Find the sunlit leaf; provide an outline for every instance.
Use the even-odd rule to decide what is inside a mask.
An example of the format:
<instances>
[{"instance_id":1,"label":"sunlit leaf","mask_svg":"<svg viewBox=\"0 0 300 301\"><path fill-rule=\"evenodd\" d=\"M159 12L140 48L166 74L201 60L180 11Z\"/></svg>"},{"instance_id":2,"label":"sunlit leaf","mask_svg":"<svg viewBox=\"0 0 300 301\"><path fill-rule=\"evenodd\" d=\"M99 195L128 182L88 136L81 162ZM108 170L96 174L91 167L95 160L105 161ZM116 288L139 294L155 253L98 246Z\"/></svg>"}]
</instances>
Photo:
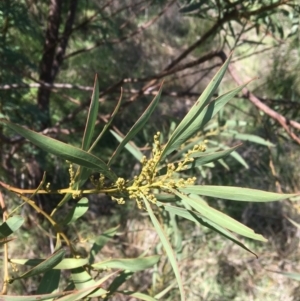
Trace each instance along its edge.
<instances>
[{"instance_id":1,"label":"sunlit leaf","mask_svg":"<svg viewBox=\"0 0 300 301\"><path fill-rule=\"evenodd\" d=\"M185 165L187 170L189 168L195 168L193 167L199 166L218 160L227 156L237 148L239 146L237 146L224 150L213 152L206 153L200 152L193 153L188 157L193 157L194 159L194 161L193 162L186 165Z\"/></svg>"},{"instance_id":2,"label":"sunlit leaf","mask_svg":"<svg viewBox=\"0 0 300 301\"><path fill-rule=\"evenodd\" d=\"M57 292L59 285L60 276L61 272L60 270L48 270L44 275L39 285L36 293L38 294L42 294L53 293Z\"/></svg>"},{"instance_id":3,"label":"sunlit leaf","mask_svg":"<svg viewBox=\"0 0 300 301\"><path fill-rule=\"evenodd\" d=\"M237 151L233 150L230 154L231 158L232 156L233 158L247 169L249 168L248 164L247 163L244 159ZM217 145L226 150L231 148L217 141L209 140L208 141L209 144ZM210 147L209 150L211 149Z\"/></svg>"},{"instance_id":4,"label":"sunlit leaf","mask_svg":"<svg viewBox=\"0 0 300 301\"><path fill-rule=\"evenodd\" d=\"M221 132L220 135L226 137L231 137L235 139L246 141L248 141L259 144L272 147L274 146L274 144L256 135L249 134L245 134L239 133L235 131L228 131L226 132Z\"/></svg>"},{"instance_id":5,"label":"sunlit leaf","mask_svg":"<svg viewBox=\"0 0 300 301\"><path fill-rule=\"evenodd\" d=\"M199 214L198 212L177 207L166 204L164 204L164 206L165 210L166 210L191 221L197 224L200 224L205 226L217 232L228 239L232 241L247 251L255 255L256 256L257 255L248 248L235 236L229 231L210 220L204 216Z\"/></svg>"},{"instance_id":6,"label":"sunlit leaf","mask_svg":"<svg viewBox=\"0 0 300 301\"><path fill-rule=\"evenodd\" d=\"M55 300L60 301L69 301L84 300L84 298L88 296L89 298L96 297L102 297L104 298L108 293L109 292L99 286L103 285L102 284L115 274L116 273L112 273L104 277L99 280L94 282L94 285L90 285L78 290L76 290L65 296Z\"/></svg>"},{"instance_id":7,"label":"sunlit leaf","mask_svg":"<svg viewBox=\"0 0 300 301\"><path fill-rule=\"evenodd\" d=\"M89 206L88 205L89 202L87 198L85 196L78 201L68 213L62 223L63 224L67 225L75 221L82 216L87 212Z\"/></svg>"},{"instance_id":8,"label":"sunlit leaf","mask_svg":"<svg viewBox=\"0 0 300 301\"><path fill-rule=\"evenodd\" d=\"M187 196L187 195L179 193L178 191L172 189L168 189L179 197L195 210L200 213L201 216L203 216L209 220L222 227L243 236L262 241L267 241L262 235L256 233L251 229L241 223L237 221L225 214L211 207L206 204L205 205L197 200Z\"/></svg>"},{"instance_id":9,"label":"sunlit leaf","mask_svg":"<svg viewBox=\"0 0 300 301\"><path fill-rule=\"evenodd\" d=\"M296 196L298 194L282 194L253 189L237 187L218 186L204 185L188 185L178 190L184 193L191 193L196 194L223 199L233 200L237 201L254 202L267 202L283 200L289 198Z\"/></svg>"},{"instance_id":10,"label":"sunlit leaf","mask_svg":"<svg viewBox=\"0 0 300 301\"><path fill-rule=\"evenodd\" d=\"M21 227L24 222L24 219L20 216L15 215L7 219L4 223L0 225L0 239L7 237L12 234Z\"/></svg>"},{"instance_id":11,"label":"sunlit leaf","mask_svg":"<svg viewBox=\"0 0 300 301\"><path fill-rule=\"evenodd\" d=\"M91 276L83 267L78 267L80 268L73 269L72 272L71 277L76 288L77 289L79 290L94 286L96 285L96 283L94 279Z\"/></svg>"},{"instance_id":12,"label":"sunlit leaf","mask_svg":"<svg viewBox=\"0 0 300 301\"><path fill-rule=\"evenodd\" d=\"M178 265L176 260L176 256L169 241L165 232L159 222L155 216L153 211L147 199L143 196L144 203L145 205L151 220L158 235L166 252L175 275L179 288L181 297L181 301L185 301L185 294L183 286L183 282L180 273Z\"/></svg>"},{"instance_id":13,"label":"sunlit leaf","mask_svg":"<svg viewBox=\"0 0 300 301\"><path fill-rule=\"evenodd\" d=\"M110 285L107 290L109 291L108 298L109 300L109 298L121 285L129 279L131 278L134 273L135 272L133 272L126 270L127 271L123 271L116 277L115 277Z\"/></svg>"},{"instance_id":14,"label":"sunlit leaf","mask_svg":"<svg viewBox=\"0 0 300 301\"><path fill-rule=\"evenodd\" d=\"M45 260L43 261L27 272L23 274L20 276L13 278L16 279L22 279L30 277L43 273L52 269L62 261L65 255L65 250L62 249L54 253Z\"/></svg>"},{"instance_id":15,"label":"sunlit leaf","mask_svg":"<svg viewBox=\"0 0 300 301\"><path fill-rule=\"evenodd\" d=\"M176 143L178 139L181 136L188 130L191 125L203 110L209 102L212 96L219 85L225 73L231 58L230 56L216 74L205 89L199 98L193 106L188 113L183 119L172 134L167 144L164 149L162 156L162 158L177 148L174 146L175 142L177 146L182 145L182 142L178 143ZM199 126L198 129L199 131Z\"/></svg>"},{"instance_id":16,"label":"sunlit leaf","mask_svg":"<svg viewBox=\"0 0 300 301\"><path fill-rule=\"evenodd\" d=\"M177 149L183 144L192 136L198 131L202 129L207 122L230 100L240 91L241 91L246 84L224 94L209 102L211 97L218 86L226 70L229 60L227 60L219 71L204 91L200 97L191 109L178 126L165 146L161 155L161 159L165 159L165 156Z\"/></svg>"},{"instance_id":17,"label":"sunlit leaf","mask_svg":"<svg viewBox=\"0 0 300 301\"><path fill-rule=\"evenodd\" d=\"M84 269L77 269L74 274L72 272L72 278L77 280L76 281L77 285L75 284L77 291L74 292L68 295L56 300L62 301L66 301L81 300L87 296L91 297L89 298L96 297L103 297L103 299L106 295L107 297L108 291L100 287L103 283L107 281L108 279L116 274L116 272L110 274L103 277L97 281L94 281L87 272L83 273ZM93 281L90 280L92 279Z\"/></svg>"},{"instance_id":18,"label":"sunlit leaf","mask_svg":"<svg viewBox=\"0 0 300 301\"><path fill-rule=\"evenodd\" d=\"M161 256L155 255L152 256L135 258L125 259L112 259L97 263L93 264L92 265L93 268L98 270L112 268L118 269L127 270L135 272L139 271L144 270L151 267L156 264L159 260Z\"/></svg>"},{"instance_id":19,"label":"sunlit leaf","mask_svg":"<svg viewBox=\"0 0 300 301\"><path fill-rule=\"evenodd\" d=\"M126 149L140 162L141 160L144 155L132 142L128 142L125 146ZM120 142L122 142L124 138L123 138L118 134L115 131L111 130L110 131L116 139Z\"/></svg>"},{"instance_id":20,"label":"sunlit leaf","mask_svg":"<svg viewBox=\"0 0 300 301\"><path fill-rule=\"evenodd\" d=\"M101 139L106 132L107 130L110 126L115 117L116 116L121 104L122 98L122 91L121 89L121 94L117 104L107 123L106 123L101 132L95 140L94 142L88 151L89 152L91 152L97 144Z\"/></svg>"},{"instance_id":21,"label":"sunlit leaf","mask_svg":"<svg viewBox=\"0 0 300 301\"><path fill-rule=\"evenodd\" d=\"M94 85L93 92L90 105L86 123L84 134L82 142L82 148L85 152L89 149L92 139L94 131L94 130L99 108L99 87L97 75L96 74Z\"/></svg>"},{"instance_id":22,"label":"sunlit leaf","mask_svg":"<svg viewBox=\"0 0 300 301\"><path fill-rule=\"evenodd\" d=\"M88 259L86 258L64 258L64 259L52 268L52 269L65 270L69 269L73 269L84 266L84 265L88 264ZM40 264L45 260L43 259L10 259L11 262L16 264L32 266L36 266Z\"/></svg>"},{"instance_id":23,"label":"sunlit leaf","mask_svg":"<svg viewBox=\"0 0 300 301\"><path fill-rule=\"evenodd\" d=\"M90 251L89 260L89 264L92 264L94 261L96 254L103 248L105 244L115 236L118 228L120 227L118 225L117 227L111 228L104 232L96 238Z\"/></svg>"},{"instance_id":24,"label":"sunlit leaf","mask_svg":"<svg viewBox=\"0 0 300 301\"><path fill-rule=\"evenodd\" d=\"M78 291L69 296L58 299L58 300L62 301L66 301L81 300L86 296L93 297L105 296L109 293L108 292L102 288L98 286L102 285L105 282L110 278L116 274L116 272L111 273L101 278L100 280L96 281L82 268L79 268L72 271L72 279Z\"/></svg>"},{"instance_id":25,"label":"sunlit leaf","mask_svg":"<svg viewBox=\"0 0 300 301\"><path fill-rule=\"evenodd\" d=\"M114 180L117 178L116 176L101 159L91 154L73 146L43 135L30 130L20 126L12 123L6 120L1 120L5 124L11 129L15 131L22 136L27 139L34 144L47 152L58 156L64 159L76 164L99 172L111 179Z\"/></svg>"},{"instance_id":26,"label":"sunlit leaf","mask_svg":"<svg viewBox=\"0 0 300 301\"><path fill-rule=\"evenodd\" d=\"M148 121L153 112L157 105L161 95L162 87L161 87L159 91L153 100L152 100L150 104L141 116L132 127L128 132L113 154L110 159L108 165L110 165L112 161L116 158L128 142L133 139L140 130L144 128L145 125Z\"/></svg>"}]
</instances>

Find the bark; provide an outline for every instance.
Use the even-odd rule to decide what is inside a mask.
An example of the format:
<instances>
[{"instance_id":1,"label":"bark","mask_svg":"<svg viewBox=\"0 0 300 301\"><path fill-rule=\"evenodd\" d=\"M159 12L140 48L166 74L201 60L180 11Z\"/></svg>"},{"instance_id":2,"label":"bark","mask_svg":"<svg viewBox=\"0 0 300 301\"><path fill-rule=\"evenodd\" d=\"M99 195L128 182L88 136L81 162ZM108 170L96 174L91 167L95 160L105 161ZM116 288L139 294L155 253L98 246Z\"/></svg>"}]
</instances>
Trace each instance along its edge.
<instances>
[{"instance_id":1,"label":"bark","mask_svg":"<svg viewBox=\"0 0 300 301\"><path fill-rule=\"evenodd\" d=\"M51 84L53 83L52 69L53 63L55 56L60 24L61 22L61 10L62 0L51 0L48 18L43 54L40 65L40 81ZM44 115L42 119L42 128L46 128L50 125L49 102L50 95L51 91L41 86L38 91L38 106L41 111Z\"/></svg>"},{"instance_id":2,"label":"bark","mask_svg":"<svg viewBox=\"0 0 300 301\"><path fill-rule=\"evenodd\" d=\"M68 15L66 19L63 35L59 38L59 30L61 23L62 4L64 0L51 0L50 6L43 54L40 66L40 74L39 81L47 85L52 85L56 77L63 62L64 55L67 47L70 35L71 35L76 13L77 5L78 0L70 0ZM50 114L49 110L51 90L42 85L38 91L38 107L44 115L42 119L42 130L50 126L51 126L50 119Z\"/></svg>"}]
</instances>

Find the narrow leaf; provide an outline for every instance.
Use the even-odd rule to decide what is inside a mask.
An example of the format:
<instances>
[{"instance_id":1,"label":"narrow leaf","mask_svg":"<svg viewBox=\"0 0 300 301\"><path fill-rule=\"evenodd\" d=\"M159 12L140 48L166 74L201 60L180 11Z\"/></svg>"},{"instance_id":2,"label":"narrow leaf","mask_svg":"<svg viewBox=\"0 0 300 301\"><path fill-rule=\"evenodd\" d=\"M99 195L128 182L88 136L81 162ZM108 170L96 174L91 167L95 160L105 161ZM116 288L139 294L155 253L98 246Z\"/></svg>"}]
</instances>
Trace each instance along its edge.
<instances>
[{"instance_id":1,"label":"narrow leaf","mask_svg":"<svg viewBox=\"0 0 300 301\"><path fill-rule=\"evenodd\" d=\"M236 187L219 186L201 185L188 185L183 188L178 189L184 193L191 193L206 196L237 201L254 202L267 202L283 200L289 198L296 196L298 194L282 194L246 188Z\"/></svg>"},{"instance_id":2,"label":"narrow leaf","mask_svg":"<svg viewBox=\"0 0 300 301\"><path fill-rule=\"evenodd\" d=\"M20 276L13 278L16 279L22 279L30 277L43 273L52 269L60 262L62 261L64 256L65 256L65 250L62 249L54 253L49 257L45 260L43 261L27 272L23 274Z\"/></svg>"},{"instance_id":3,"label":"narrow leaf","mask_svg":"<svg viewBox=\"0 0 300 301\"><path fill-rule=\"evenodd\" d=\"M116 273L112 273L108 275L107 275L96 282L94 280L94 284L85 287L69 294L68 295L61 298L57 299L57 301L71 301L82 300L86 297L102 297L104 298L108 293L109 292L105 290L100 287L102 284L115 274Z\"/></svg>"},{"instance_id":4,"label":"narrow leaf","mask_svg":"<svg viewBox=\"0 0 300 301\"><path fill-rule=\"evenodd\" d=\"M78 267L80 268L73 269L72 272L71 276L73 281L76 288L76 289L80 290L94 286L95 286L96 282L95 281L91 276L83 267Z\"/></svg>"},{"instance_id":5,"label":"narrow leaf","mask_svg":"<svg viewBox=\"0 0 300 301\"><path fill-rule=\"evenodd\" d=\"M231 57L230 55L229 57L210 82L199 98L188 113L176 128L164 149L162 156L162 159L168 154L177 148L174 144L175 144L179 137L183 135L201 112L202 112L204 108L209 102L213 94L219 85L224 75L230 61ZM179 146L182 144L180 142Z\"/></svg>"},{"instance_id":6,"label":"narrow leaf","mask_svg":"<svg viewBox=\"0 0 300 301\"><path fill-rule=\"evenodd\" d=\"M27 139L34 144L47 152L58 156L62 158L78 165L83 166L87 168L92 169L104 174L104 175L113 180L117 178L116 176L108 167L102 160L95 156L80 149L62 142L54 139L35 132L20 126L12 123L6 120L1 121L11 129L15 131L22 136Z\"/></svg>"},{"instance_id":7,"label":"narrow leaf","mask_svg":"<svg viewBox=\"0 0 300 301\"><path fill-rule=\"evenodd\" d=\"M99 108L99 88L97 75L96 74L94 85L93 92L89 109L86 125L82 142L82 148L85 152L89 149L92 139L94 131L94 130Z\"/></svg>"},{"instance_id":8,"label":"narrow leaf","mask_svg":"<svg viewBox=\"0 0 300 301\"><path fill-rule=\"evenodd\" d=\"M79 278L87 277L86 278L86 282L78 284L78 286L75 285L78 290L73 293L59 299L56 300L59 301L67 301L82 300L87 296L91 297L89 298L96 297L102 297L107 296L108 292L109 291L102 289L104 288L98 287L101 285L111 277L115 275L117 273L115 272L105 276L97 281L90 281L90 279L92 279L87 272L83 275L85 273L82 273L83 269L79 269L78 271L81 276ZM73 277L73 273L72 275L72 279ZM76 281L79 280L78 278Z\"/></svg>"},{"instance_id":9,"label":"narrow leaf","mask_svg":"<svg viewBox=\"0 0 300 301\"><path fill-rule=\"evenodd\" d=\"M88 296L92 298L93 297L102 297L107 296L108 293L109 292L98 286L100 286L101 285L111 277L115 275L117 273L115 272L105 276L104 277L97 281L90 281L91 278L87 276L86 280L87 280L81 288L77 288L77 286L75 287L79 290L72 293L71 294L56 300L59 301L70 301L81 300ZM78 270L79 274L81 274L80 279L83 276L82 269L80 269L81 271ZM89 274L86 273L84 277Z\"/></svg>"},{"instance_id":10,"label":"narrow leaf","mask_svg":"<svg viewBox=\"0 0 300 301\"><path fill-rule=\"evenodd\" d=\"M181 297L181 301L185 301L185 294L183 284L180 273L178 265L176 260L176 256L169 241L168 240L167 236L159 222L155 216L153 211L147 199L143 196L144 203L145 205L151 220L158 235L166 252L169 259L175 275L179 288Z\"/></svg>"},{"instance_id":11,"label":"narrow leaf","mask_svg":"<svg viewBox=\"0 0 300 301\"><path fill-rule=\"evenodd\" d=\"M199 224L204 225L204 226L209 228L230 240L244 249L257 257L257 255L248 248L235 236L229 231L203 216L198 213L191 210L189 210L165 204L164 206L165 210L166 210L175 214L191 221L197 224Z\"/></svg>"},{"instance_id":12,"label":"narrow leaf","mask_svg":"<svg viewBox=\"0 0 300 301\"><path fill-rule=\"evenodd\" d=\"M94 261L95 257L99 251L103 248L105 244L115 236L118 228L120 227L118 226L117 226L106 231L96 238L90 251L89 260L89 264L92 264Z\"/></svg>"},{"instance_id":13,"label":"narrow leaf","mask_svg":"<svg viewBox=\"0 0 300 301\"><path fill-rule=\"evenodd\" d=\"M63 270L73 269L84 266L84 265L88 264L88 259L86 258L64 258L64 259L52 268L52 269ZM42 263L46 259L10 259L11 262L16 264L32 266L36 266Z\"/></svg>"},{"instance_id":14,"label":"narrow leaf","mask_svg":"<svg viewBox=\"0 0 300 301\"><path fill-rule=\"evenodd\" d=\"M59 284L61 270L48 270L44 275L39 285L36 293L38 294L42 294L53 293L57 292Z\"/></svg>"},{"instance_id":15,"label":"narrow leaf","mask_svg":"<svg viewBox=\"0 0 300 301\"><path fill-rule=\"evenodd\" d=\"M207 205L197 201L197 200L180 193L177 190L171 189L170 190L198 212L207 219L224 228L234 232L243 236L262 241L267 241L261 234L256 234L253 230L223 213Z\"/></svg>"},{"instance_id":16,"label":"narrow leaf","mask_svg":"<svg viewBox=\"0 0 300 301\"><path fill-rule=\"evenodd\" d=\"M164 159L164 157L173 151L177 149L183 144L192 136L197 132L202 129L205 124L212 119L217 112L230 100L240 91L244 88L245 84L227 93L220 96L212 101L206 106L202 108L199 103L198 107L194 105L194 106L178 126L170 139L167 143L162 153L161 158ZM192 113L188 120L184 119Z\"/></svg>"},{"instance_id":17,"label":"narrow leaf","mask_svg":"<svg viewBox=\"0 0 300 301\"><path fill-rule=\"evenodd\" d=\"M120 107L122 98L122 91L121 89L121 94L117 104L107 123L105 125L101 132L96 139L93 144L88 151L89 152L91 152L97 144L101 139L106 132L109 127L117 114L118 111Z\"/></svg>"},{"instance_id":18,"label":"narrow leaf","mask_svg":"<svg viewBox=\"0 0 300 301\"><path fill-rule=\"evenodd\" d=\"M239 145L225 150L213 152L208 154L201 152L203 153L194 153L190 155L190 157L194 157L194 161L193 162L186 165L186 169L193 168L199 166L201 166L208 163L213 162L222 158L224 158L234 151Z\"/></svg>"},{"instance_id":19,"label":"narrow leaf","mask_svg":"<svg viewBox=\"0 0 300 301\"><path fill-rule=\"evenodd\" d=\"M113 154L109 161L108 165L112 164L111 163L118 155L129 141L133 139L140 130L144 128L145 125L149 119L157 105L161 95L162 87L161 87L159 91L155 97L151 102L150 104L141 116L132 127L119 145Z\"/></svg>"},{"instance_id":20,"label":"narrow leaf","mask_svg":"<svg viewBox=\"0 0 300 301\"><path fill-rule=\"evenodd\" d=\"M125 146L126 149L140 162L143 156L144 156L142 152L130 141ZM115 131L111 130L110 131L116 139L120 142L122 142L124 138L123 138L118 134Z\"/></svg>"},{"instance_id":21,"label":"narrow leaf","mask_svg":"<svg viewBox=\"0 0 300 301\"><path fill-rule=\"evenodd\" d=\"M247 169L249 168L248 164L246 162L242 157L237 151L233 151L230 153L230 157L231 156L242 165ZM217 145L222 148L225 149L231 149L228 146L218 142L219 141L208 140L208 143L215 145Z\"/></svg>"},{"instance_id":22,"label":"narrow leaf","mask_svg":"<svg viewBox=\"0 0 300 301\"><path fill-rule=\"evenodd\" d=\"M24 219L20 216L15 215L7 219L4 223L0 225L0 239L7 237L12 234L21 227L24 222Z\"/></svg>"},{"instance_id":23,"label":"narrow leaf","mask_svg":"<svg viewBox=\"0 0 300 301\"><path fill-rule=\"evenodd\" d=\"M129 279L131 278L134 273L130 271L126 270L127 271L122 271L118 276L114 278L112 282L109 286L107 290L109 291L109 293L107 297L107 299L114 294L121 285Z\"/></svg>"},{"instance_id":24,"label":"narrow leaf","mask_svg":"<svg viewBox=\"0 0 300 301\"><path fill-rule=\"evenodd\" d=\"M75 221L79 218L85 214L88 209L88 199L85 197L84 197L80 199L68 213L63 222L62 223L62 224L67 225Z\"/></svg>"},{"instance_id":25,"label":"narrow leaf","mask_svg":"<svg viewBox=\"0 0 300 301\"><path fill-rule=\"evenodd\" d=\"M151 267L156 264L159 260L161 256L155 255L153 256L144 257L140 258L120 259L111 259L106 261L93 264L92 265L93 269L104 270L110 268L120 269L124 270L128 270L134 272L141 271Z\"/></svg>"},{"instance_id":26,"label":"narrow leaf","mask_svg":"<svg viewBox=\"0 0 300 301\"><path fill-rule=\"evenodd\" d=\"M239 133L235 131L229 131L225 132L221 132L220 135L226 137L231 137L235 139L246 141L248 141L259 144L267 146L274 147L274 144L256 135L246 134Z\"/></svg>"}]
</instances>

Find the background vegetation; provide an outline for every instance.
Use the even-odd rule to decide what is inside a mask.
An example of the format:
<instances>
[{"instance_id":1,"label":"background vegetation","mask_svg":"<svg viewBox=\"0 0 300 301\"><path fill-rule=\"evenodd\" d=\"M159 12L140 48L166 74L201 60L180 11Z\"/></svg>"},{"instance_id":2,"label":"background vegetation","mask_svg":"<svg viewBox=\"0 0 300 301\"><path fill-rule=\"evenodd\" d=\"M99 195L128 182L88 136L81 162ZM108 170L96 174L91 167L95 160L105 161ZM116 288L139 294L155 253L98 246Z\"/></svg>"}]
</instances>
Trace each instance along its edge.
<instances>
[{"instance_id":1,"label":"background vegetation","mask_svg":"<svg viewBox=\"0 0 300 301\"><path fill-rule=\"evenodd\" d=\"M255 76L259 78L252 82L219 113L216 119L220 128L230 119L233 125L222 134L214 128L207 133L211 144L232 146L244 141L237 151L244 161L231 157L199 170L198 179L200 184L226 185L239 186L288 193L299 192L300 101L299 4L297 0L195 1L145 0L111 1L0 1L0 117L78 147L83 134L92 91L95 73L99 74L100 110L94 131L100 132L109 119L122 91L122 105L112 124L112 129L122 136L126 133L149 104L164 80L161 100L151 120L133 141L143 152L149 150L153 136L159 129L166 137L187 112L233 49L234 53L225 78L217 91L218 96ZM244 223L268 239L268 244L245 240L248 246L258 254L258 259L214 232L179 219L176 224L183 248L178 251L184 264L183 277L188 288L187 300L300 300L298 283L270 270L289 272L297 270L299 262L299 232L284 216L300 221L297 202L284 201L279 203L239 203L207 198L209 204ZM110 244L102 249L102 257L136 257L149 248L161 248L151 224L134 205L118 206L105 195L90 196L91 204L88 212L69 234L82 244L83 255L91 232L97 235L115 226L120 225ZM45 171L52 186L58 188L69 186L68 166L65 161L42 151L5 127L0 126L1 158L0 181L22 188L37 188ZM15 258L46 253L53 242L47 234L47 224L42 217L28 207L22 205L22 214L27 221L18 232L18 238L10 243L10 257ZM156 266L156 273L144 272L130 279L126 289L158 293L173 282L174 276L169 263L165 261ZM115 173L130 178L140 166L132 155L124 151L113 165ZM117 145L117 140L108 131L94 151L106 162ZM29 294L37 291L37 278L12 283L11 294ZM37 204L50 213L60 199L54 197L38 196ZM21 203L18 198L1 190L8 206L12 208ZM163 300L179 299L178 291L171 289ZM128 296L119 295L113 300L129 300Z\"/></svg>"}]
</instances>

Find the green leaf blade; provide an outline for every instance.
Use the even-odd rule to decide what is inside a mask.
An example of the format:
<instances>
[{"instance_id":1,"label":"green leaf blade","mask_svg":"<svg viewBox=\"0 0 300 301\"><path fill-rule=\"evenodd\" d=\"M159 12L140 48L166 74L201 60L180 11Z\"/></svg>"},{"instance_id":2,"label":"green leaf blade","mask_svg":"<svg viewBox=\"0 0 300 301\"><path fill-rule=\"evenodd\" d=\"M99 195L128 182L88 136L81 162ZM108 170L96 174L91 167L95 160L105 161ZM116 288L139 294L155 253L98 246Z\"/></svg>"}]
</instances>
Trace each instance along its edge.
<instances>
[{"instance_id":1,"label":"green leaf blade","mask_svg":"<svg viewBox=\"0 0 300 301\"><path fill-rule=\"evenodd\" d=\"M65 255L65 250L61 249L62 250L57 251L50 256L45 260L43 261L27 272L18 277L14 278L15 279L22 279L34 276L39 274L44 273L54 268L58 263L62 261Z\"/></svg>"},{"instance_id":2,"label":"green leaf blade","mask_svg":"<svg viewBox=\"0 0 300 301\"><path fill-rule=\"evenodd\" d=\"M218 186L206 185L187 185L186 187L178 189L184 193L191 193L205 196L231 200L237 201L252 202L267 202L278 201L293 197L298 194L282 194L253 189L237 187Z\"/></svg>"},{"instance_id":3,"label":"green leaf blade","mask_svg":"<svg viewBox=\"0 0 300 301\"><path fill-rule=\"evenodd\" d=\"M67 225L75 221L86 213L89 207L88 205L89 203L88 199L85 196L78 201L68 213L63 222L62 223L62 224Z\"/></svg>"},{"instance_id":4,"label":"green leaf blade","mask_svg":"<svg viewBox=\"0 0 300 301\"><path fill-rule=\"evenodd\" d=\"M113 154L110 159L108 165L112 164L111 163L118 155L129 141L133 139L140 130L144 128L145 125L149 119L157 105L161 95L162 90L162 86L161 86L158 93L157 94L144 112L132 127L126 135Z\"/></svg>"},{"instance_id":5,"label":"green leaf blade","mask_svg":"<svg viewBox=\"0 0 300 301\"><path fill-rule=\"evenodd\" d=\"M210 82L199 98L193 106L189 112L180 123L172 134L167 144L164 149L161 157L163 160L165 156L170 153L183 143L176 143L181 136L186 132L189 127L191 123L193 123L195 119L203 110L210 100L211 97L217 88L224 75L230 61L231 57L230 56Z\"/></svg>"},{"instance_id":6,"label":"green leaf blade","mask_svg":"<svg viewBox=\"0 0 300 301\"><path fill-rule=\"evenodd\" d=\"M128 151L129 152L140 162L143 156L144 156L142 152L134 145L129 141L125 146L125 147ZM121 142L125 139L115 132L116 131L111 130L110 131L115 138L120 142L123 143Z\"/></svg>"},{"instance_id":7,"label":"green leaf blade","mask_svg":"<svg viewBox=\"0 0 300 301\"><path fill-rule=\"evenodd\" d=\"M223 108L226 103L234 97L237 93L243 89L246 84L245 84L220 96L212 101L204 107L201 107L201 102L197 101L190 111L178 126L165 146L161 155L161 160L165 159L165 156L177 149L183 144L191 137L197 132L203 128L205 124L209 121ZM204 99L204 105L206 102Z\"/></svg>"},{"instance_id":8,"label":"green leaf blade","mask_svg":"<svg viewBox=\"0 0 300 301\"><path fill-rule=\"evenodd\" d=\"M52 268L52 269L63 270L73 269L84 266L84 265L88 264L88 259L86 258L64 258L64 259ZM11 262L16 264L32 266L36 266L43 262L46 259L20 259L14 258L9 260L11 261Z\"/></svg>"},{"instance_id":9,"label":"green leaf blade","mask_svg":"<svg viewBox=\"0 0 300 301\"><path fill-rule=\"evenodd\" d=\"M145 197L143 196L144 203L145 205L151 220L158 235L163 245L169 259L175 275L179 288L181 297L181 301L187 300L185 298L185 294L183 285L183 281L182 281L179 269L174 252L170 243L168 240L167 236L164 231L159 222L155 216L153 211L149 203Z\"/></svg>"},{"instance_id":10,"label":"green leaf blade","mask_svg":"<svg viewBox=\"0 0 300 301\"><path fill-rule=\"evenodd\" d=\"M0 226L0 239L6 238L7 237L12 234L21 227L24 222L24 219L20 216L19 216L16 215L9 218L3 223Z\"/></svg>"},{"instance_id":11,"label":"green leaf blade","mask_svg":"<svg viewBox=\"0 0 300 301\"><path fill-rule=\"evenodd\" d=\"M206 218L198 213L191 210L189 210L173 206L167 204L163 204L163 205L165 209L166 210L175 214L191 221L197 224L200 224L211 229L215 231L226 238L230 240L241 247L245 250L251 253L257 257L258 256L247 247L236 237L229 231L210 220Z\"/></svg>"},{"instance_id":12,"label":"green leaf blade","mask_svg":"<svg viewBox=\"0 0 300 301\"><path fill-rule=\"evenodd\" d=\"M263 145L265 146L274 147L274 144L256 135L239 133L235 131L226 131L228 132L223 132L219 134L222 136L227 137L231 137L235 139L246 141L249 141L254 143Z\"/></svg>"},{"instance_id":13,"label":"green leaf blade","mask_svg":"<svg viewBox=\"0 0 300 301\"><path fill-rule=\"evenodd\" d=\"M157 263L159 261L160 257L159 255L155 255L151 256L138 258L122 259L111 259L103 262L92 264L93 269L100 269L98 270L110 268L115 269L119 269L128 270L134 272L141 271L151 267Z\"/></svg>"},{"instance_id":14,"label":"green leaf blade","mask_svg":"<svg viewBox=\"0 0 300 301\"><path fill-rule=\"evenodd\" d=\"M253 230L223 213L207 205L200 202L196 199L187 196L187 195L179 193L178 191L172 189L171 191L182 199L186 203L193 208L203 216L214 223L226 229L246 237L256 240L263 241L267 241L261 234L256 234Z\"/></svg>"},{"instance_id":15,"label":"green leaf blade","mask_svg":"<svg viewBox=\"0 0 300 301\"><path fill-rule=\"evenodd\" d=\"M89 264L92 264L94 261L96 254L103 248L106 243L116 235L117 229L120 227L119 226L109 229L96 238L90 251L89 258Z\"/></svg>"},{"instance_id":16,"label":"green leaf blade","mask_svg":"<svg viewBox=\"0 0 300 301\"><path fill-rule=\"evenodd\" d=\"M102 160L95 156L78 148L54 139L35 132L20 126L12 123L4 119L3 123L16 132L34 144L47 152L55 155L71 162L90 169L96 170L102 173L110 179L115 180L117 177L108 167Z\"/></svg>"},{"instance_id":17,"label":"green leaf blade","mask_svg":"<svg viewBox=\"0 0 300 301\"><path fill-rule=\"evenodd\" d=\"M99 89L98 78L96 74L95 78L94 87L88 114L87 119L86 125L82 142L82 148L85 152L89 149L92 139L94 131L94 130L99 108Z\"/></svg>"},{"instance_id":18,"label":"green leaf blade","mask_svg":"<svg viewBox=\"0 0 300 301\"><path fill-rule=\"evenodd\" d=\"M48 270L44 275L41 281L37 290L37 294L42 294L53 293L57 292L59 285L59 283L61 272L60 270Z\"/></svg>"}]
</instances>

